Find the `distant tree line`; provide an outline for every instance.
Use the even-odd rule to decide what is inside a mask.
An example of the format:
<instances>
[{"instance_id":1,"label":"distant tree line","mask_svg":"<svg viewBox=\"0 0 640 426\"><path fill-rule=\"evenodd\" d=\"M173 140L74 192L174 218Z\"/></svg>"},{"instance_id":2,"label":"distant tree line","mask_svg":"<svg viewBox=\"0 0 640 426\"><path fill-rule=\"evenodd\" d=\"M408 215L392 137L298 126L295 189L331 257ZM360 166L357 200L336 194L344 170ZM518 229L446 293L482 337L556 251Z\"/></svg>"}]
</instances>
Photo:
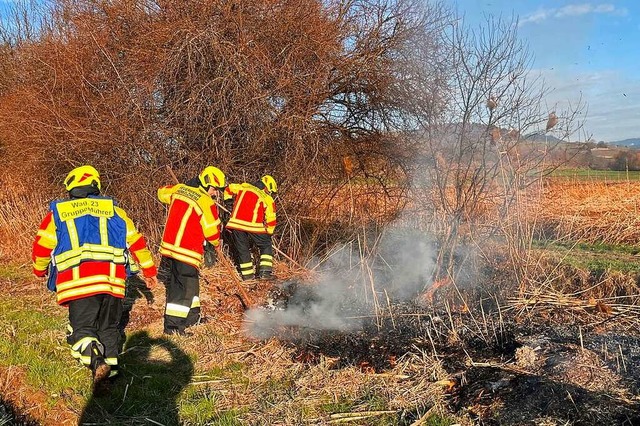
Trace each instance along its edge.
<instances>
[{"instance_id":1,"label":"distant tree line","mask_svg":"<svg viewBox=\"0 0 640 426\"><path fill-rule=\"evenodd\" d=\"M615 156L613 161L610 167L611 170L624 171L628 170L631 171L636 171L640 170L640 152L633 150L620 150Z\"/></svg>"}]
</instances>

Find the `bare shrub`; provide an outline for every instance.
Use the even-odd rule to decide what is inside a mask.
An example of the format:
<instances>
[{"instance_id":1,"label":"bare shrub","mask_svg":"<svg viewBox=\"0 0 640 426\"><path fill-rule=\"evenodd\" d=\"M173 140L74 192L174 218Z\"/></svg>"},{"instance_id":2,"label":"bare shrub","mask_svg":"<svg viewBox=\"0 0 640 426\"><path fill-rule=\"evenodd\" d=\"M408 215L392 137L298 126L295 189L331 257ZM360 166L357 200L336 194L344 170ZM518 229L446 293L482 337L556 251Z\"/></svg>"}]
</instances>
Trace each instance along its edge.
<instances>
[{"instance_id":1,"label":"bare shrub","mask_svg":"<svg viewBox=\"0 0 640 426\"><path fill-rule=\"evenodd\" d=\"M473 253L481 253L490 238L500 235L510 244L517 280L524 272L526 251L531 235L530 223L525 221L523 215L523 189L531 185L540 176L558 164L547 164L549 150L561 140L579 131L581 124L576 118L582 104L568 110L553 112L553 125L549 125L550 113L543 108L546 89L542 80L530 72L531 58L526 45L517 38L517 21L488 18L486 24L476 30L468 28L458 20L449 31L448 93L452 96L436 120L429 114L421 122L421 132L415 136L424 141L418 163L422 171L416 175L416 191L423 199L431 200L426 215L431 214L431 227L439 242L438 260L433 279L455 278L462 271L473 266ZM552 131L557 137L548 143L532 142ZM480 250L464 250L463 247L476 247Z\"/></svg>"},{"instance_id":2,"label":"bare shrub","mask_svg":"<svg viewBox=\"0 0 640 426\"><path fill-rule=\"evenodd\" d=\"M7 25L2 54L8 60L0 71L0 138L7 167L0 177L3 182L21 180L49 192L72 166L90 162L102 172L108 194L115 195L134 217L151 222L145 225L154 234L161 211L154 194L157 186L171 181L164 166L170 165L180 179L189 179L206 164L216 164L228 173L231 180L254 180L264 173L274 174L281 186L281 206L288 214L287 226L300 227L296 216L326 208L318 196L319 204L286 196L288 188L322 185L335 194L346 185L365 186L377 197L391 199L405 194L385 192L386 187L406 187L406 176L417 142L406 131L415 126L415 111L434 110L444 97L436 90L441 80L441 34L449 15L443 4L425 6L411 0L318 1L230 3L218 0L186 3L180 0L133 1L53 0L36 31ZM344 157L352 159L348 178L343 172ZM29 13L29 8L16 9L15 21ZM419 92L427 104L407 96ZM284 238L284 245L299 244L295 239ZM346 222L368 221L351 215ZM360 190L350 195L357 206ZM426 92L414 90L418 87L430 87Z\"/></svg>"}]
</instances>

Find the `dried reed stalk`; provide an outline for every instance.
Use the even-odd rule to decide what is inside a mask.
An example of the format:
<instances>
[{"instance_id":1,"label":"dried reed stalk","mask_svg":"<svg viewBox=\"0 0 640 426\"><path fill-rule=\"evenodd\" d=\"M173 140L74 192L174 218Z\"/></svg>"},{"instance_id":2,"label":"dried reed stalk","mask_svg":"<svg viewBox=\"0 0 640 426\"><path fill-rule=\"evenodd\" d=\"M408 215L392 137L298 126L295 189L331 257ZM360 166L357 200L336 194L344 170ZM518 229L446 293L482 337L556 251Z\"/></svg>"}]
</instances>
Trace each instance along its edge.
<instances>
[{"instance_id":1,"label":"dried reed stalk","mask_svg":"<svg viewBox=\"0 0 640 426\"><path fill-rule=\"evenodd\" d=\"M573 311L581 315L595 315L604 316L607 321L616 320L635 325L640 326L640 306L636 305L619 303L611 303L619 298L605 298L599 299L591 298L586 300L579 298L574 295L568 295L556 292L548 291L535 293L525 293L520 297L508 299L508 304L507 308L513 308L521 311L528 310L538 311L539 312L548 310L561 309ZM598 322L603 322L601 317Z\"/></svg>"}]
</instances>

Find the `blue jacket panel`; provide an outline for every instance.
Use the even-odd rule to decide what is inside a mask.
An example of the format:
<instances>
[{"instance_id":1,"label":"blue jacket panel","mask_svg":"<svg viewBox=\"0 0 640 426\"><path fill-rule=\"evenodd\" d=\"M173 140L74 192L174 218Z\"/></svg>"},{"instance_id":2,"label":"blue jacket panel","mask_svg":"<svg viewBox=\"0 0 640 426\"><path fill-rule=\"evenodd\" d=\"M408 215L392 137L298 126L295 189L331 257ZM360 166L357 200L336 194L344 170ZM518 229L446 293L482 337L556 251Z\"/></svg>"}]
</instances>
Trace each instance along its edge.
<instances>
[{"instance_id":1,"label":"blue jacket panel","mask_svg":"<svg viewBox=\"0 0 640 426\"><path fill-rule=\"evenodd\" d=\"M79 246L81 248L86 245L107 246L118 249L126 250L126 222L116 213L114 208L113 215L107 219L107 237L108 241L103 242L100 230L100 217L89 213L78 216L66 221L73 221L77 235ZM73 249L68 225L60 217L57 206L61 203L69 203L96 200L113 200L109 197L95 196L91 196L82 199L58 200L53 201L50 206L56 226L57 244L52 253L53 258ZM74 266L86 260L96 260L82 250L78 257L74 261ZM108 260L117 263L124 263L114 258Z\"/></svg>"}]
</instances>

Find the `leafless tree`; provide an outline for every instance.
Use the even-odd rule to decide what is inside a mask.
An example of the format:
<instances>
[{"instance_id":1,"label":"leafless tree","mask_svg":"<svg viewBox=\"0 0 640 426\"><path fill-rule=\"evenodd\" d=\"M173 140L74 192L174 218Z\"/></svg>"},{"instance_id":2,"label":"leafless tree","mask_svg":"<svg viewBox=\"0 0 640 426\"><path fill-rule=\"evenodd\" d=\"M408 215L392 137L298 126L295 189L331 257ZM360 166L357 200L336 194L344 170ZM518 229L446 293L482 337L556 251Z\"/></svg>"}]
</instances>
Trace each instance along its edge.
<instances>
[{"instance_id":1,"label":"leafless tree","mask_svg":"<svg viewBox=\"0 0 640 426\"><path fill-rule=\"evenodd\" d=\"M434 207L433 226L439 239L439 257L433 279L454 278L464 266L465 253L462 261L455 261L460 246L473 242L478 243L504 227L498 226L487 229L489 211L498 212L497 224L504 224L523 188L530 184L533 172L541 172L551 165L545 163L548 154L560 140L565 140L582 126L577 117L584 106L580 104L568 111L549 111L545 109L545 97L548 92L541 78L531 71L531 56L526 45L517 38L517 20L506 21L489 17L484 25L476 30L465 27L463 20L456 20L449 30L449 67L450 77L447 81L448 94L446 107L435 122L432 115L421 121L421 132L417 137L424 141L422 158L423 176L419 186L430 194ZM525 241L520 229L512 242ZM545 137L553 131L554 137L545 144Z\"/></svg>"}]
</instances>

